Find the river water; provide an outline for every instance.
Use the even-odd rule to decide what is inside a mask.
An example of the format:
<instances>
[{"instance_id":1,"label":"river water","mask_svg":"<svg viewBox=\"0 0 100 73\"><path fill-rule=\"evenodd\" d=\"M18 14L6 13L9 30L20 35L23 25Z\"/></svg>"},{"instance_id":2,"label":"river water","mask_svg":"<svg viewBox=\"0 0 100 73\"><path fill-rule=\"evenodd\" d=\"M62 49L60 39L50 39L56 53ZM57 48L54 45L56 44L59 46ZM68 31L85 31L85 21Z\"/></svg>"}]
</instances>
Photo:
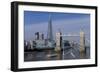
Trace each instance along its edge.
<instances>
[{"instance_id":1,"label":"river water","mask_svg":"<svg viewBox=\"0 0 100 73\"><path fill-rule=\"evenodd\" d=\"M25 62L34 61L41 61L54 60L67 60L74 59L72 60L77 59L81 59L79 50L80 49L74 48L75 49L69 48L71 49L68 49L57 52L54 50L46 50L38 51L24 52L24 60ZM90 57L90 48L86 48L86 50L85 55L82 59L89 59Z\"/></svg>"}]
</instances>

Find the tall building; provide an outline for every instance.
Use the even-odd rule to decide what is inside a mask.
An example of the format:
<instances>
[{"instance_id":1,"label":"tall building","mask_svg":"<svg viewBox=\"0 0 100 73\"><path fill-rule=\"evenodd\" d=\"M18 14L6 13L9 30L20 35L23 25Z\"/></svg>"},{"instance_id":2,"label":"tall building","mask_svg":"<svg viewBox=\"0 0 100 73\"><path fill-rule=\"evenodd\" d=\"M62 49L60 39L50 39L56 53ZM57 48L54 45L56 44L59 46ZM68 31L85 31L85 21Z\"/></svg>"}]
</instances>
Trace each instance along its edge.
<instances>
[{"instance_id":1,"label":"tall building","mask_svg":"<svg viewBox=\"0 0 100 73\"><path fill-rule=\"evenodd\" d=\"M52 23L51 16L50 14L49 17L48 28L47 39L50 41L54 40L53 39L52 27Z\"/></svg>"},{"instance_id":2,"label":"tall building","mask_svg":"<svg viewBox=\"0 0 100 73\"><path fill-rule=\"evenodd\" d=\"M39 33L39 40L44 40L44 34L43 33Z\"/></svg>"},{"instance_id":3,"label":"tall building","mask_svg":"<svg viewBox=\"0 0 100 73\"><path fill-rule=\"evenodd\" d=\"M44 34L43 33L41 34L42 40L44 40Z\"/></svg>"},{"instance_id":4,"label":"tall building","mask_svg":"<svg viewBox=\"0 0 100 73\"><path fill-rule=\"evenodd\" d=\"M36 32L35 35L35 40L39 40L39 32Z\"/></svg>"}]
</instances>

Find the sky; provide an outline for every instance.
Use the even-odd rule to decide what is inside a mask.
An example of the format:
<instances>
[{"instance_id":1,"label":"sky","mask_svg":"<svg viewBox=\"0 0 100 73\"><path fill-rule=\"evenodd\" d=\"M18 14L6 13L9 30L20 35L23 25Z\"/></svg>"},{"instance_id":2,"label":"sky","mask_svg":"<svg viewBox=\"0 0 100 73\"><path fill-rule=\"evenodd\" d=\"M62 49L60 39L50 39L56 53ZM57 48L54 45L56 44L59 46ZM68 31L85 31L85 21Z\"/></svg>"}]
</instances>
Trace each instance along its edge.
<instances>
[{"instance_id":1,"label":"sky","mask_svg":"<svg viewBox=\"0 0 100 73\"><path fill-rule=\"evenodd\" d=\"M86 38L90 40L90 14L76 13L67 13L51 12L44 12L28 11L24 11L24 38L26 41L33 40L35 35L35 32L40 32L44 34L45 38L47 38L48 24L50 14L51 16L52 23L53 33L53 38L55 38L55 33L60 31L59 30L60 28L60 30L63 34L67 34L74 33L79 34L80 30L84 31L86 36Z\"/></svg>"}]
</instances>

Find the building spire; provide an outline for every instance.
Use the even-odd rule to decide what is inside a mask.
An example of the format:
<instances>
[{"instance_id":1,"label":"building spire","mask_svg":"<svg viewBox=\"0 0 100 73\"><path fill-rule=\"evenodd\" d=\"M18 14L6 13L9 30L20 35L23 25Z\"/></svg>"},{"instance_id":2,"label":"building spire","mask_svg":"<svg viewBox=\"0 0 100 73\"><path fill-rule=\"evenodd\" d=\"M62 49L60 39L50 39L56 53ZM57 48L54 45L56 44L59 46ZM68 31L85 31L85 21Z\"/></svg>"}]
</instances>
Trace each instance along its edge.
<instances>
[{"instance_id":1,"label":"building spire","mask_svg":"<svg viewBox=\"0 0 100 73\"><path fill-rule=\"evenodd\" d=\"M53 39L52 26L51 14L49 14L49 18L48 25L48 30L47 37L49 41L52 41Z\"/></svg>"}]
</instances>

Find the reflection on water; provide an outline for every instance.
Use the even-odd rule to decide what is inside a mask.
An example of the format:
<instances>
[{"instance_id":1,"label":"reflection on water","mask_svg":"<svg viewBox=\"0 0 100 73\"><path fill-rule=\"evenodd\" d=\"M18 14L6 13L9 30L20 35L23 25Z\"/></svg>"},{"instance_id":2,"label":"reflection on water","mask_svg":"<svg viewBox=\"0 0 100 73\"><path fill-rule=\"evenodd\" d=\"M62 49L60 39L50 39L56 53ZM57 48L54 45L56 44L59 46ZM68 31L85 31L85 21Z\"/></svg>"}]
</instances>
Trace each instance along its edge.
<instances>
[{"instance_id":1,"label":"reflection on water","mask_svg":"<svg viewBox=\"0 0 100 73\"><path fill-rule=\"evenodd\" d=\"M62 51L48 50L37 51L35 50L36 51L24 52L24 60L25 62L34 61L41 61L54 60L63 60L76 59L81 59L79 49L77 49L73 48L75 49L71 48L70 49L62 50ZM85 54L84 59L89 59L90 57L90 48L86 48L86 52L83 54Z\"/></svg>"}]
</instances>

